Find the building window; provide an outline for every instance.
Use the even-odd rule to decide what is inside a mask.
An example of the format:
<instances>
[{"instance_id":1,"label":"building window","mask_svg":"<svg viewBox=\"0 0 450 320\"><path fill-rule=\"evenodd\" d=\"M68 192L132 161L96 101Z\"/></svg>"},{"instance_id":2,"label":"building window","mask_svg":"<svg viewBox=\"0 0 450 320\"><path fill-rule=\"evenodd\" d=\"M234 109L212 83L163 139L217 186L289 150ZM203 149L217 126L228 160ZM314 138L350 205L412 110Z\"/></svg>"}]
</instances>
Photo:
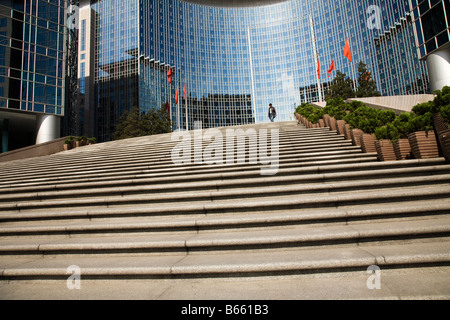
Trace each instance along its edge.
<instances>
[{"instance_id":1,"label":"building window","mask_svg":"<svg viewBox=\"0 0 450 320\"><path fill-rule=\"evenodd\" d=\"M80 38L81 46L81 51L85 51L86 49L86 21L85 19L81 21L81 40Z\"/></svg>"}]
</instances>

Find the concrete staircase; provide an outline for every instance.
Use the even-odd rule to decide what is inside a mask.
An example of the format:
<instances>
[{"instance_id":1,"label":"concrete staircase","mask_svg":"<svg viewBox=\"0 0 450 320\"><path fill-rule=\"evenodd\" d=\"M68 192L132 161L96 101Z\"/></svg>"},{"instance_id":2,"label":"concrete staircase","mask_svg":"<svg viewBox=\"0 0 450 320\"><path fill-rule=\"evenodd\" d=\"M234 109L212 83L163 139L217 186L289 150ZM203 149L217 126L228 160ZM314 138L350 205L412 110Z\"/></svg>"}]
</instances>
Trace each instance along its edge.
<instances>
[{"instance_id":1,"label":"concrete staircase","mask_svg":"<svg viewBox=\"0 0 450 320\"><path fill-rule=\"evenodd\" d=\"M83 147L49 156L0 163L0 298L117 298L184 299L199 298L242 299L349 298L450 297L450 165L442 158L434 159L379 162L376 154L366 154L336 133L327 129L305 129L294 121L238 127L244 129L279 129L279 168L276 175L261 176L262 164L237 163L226 165L187 164L175 165L170 156L176 144L170 134L138 138ZM382 272L382 290L370 290L367 284L369 266L377 266ZM65 282L72 273L70 266L79 267L84 290L69 290ZM355 283L344 295L345 288L333 293L332 280ZM406 288L412 277L423 280L414 282L414 288ZM162 287L166 288L165 294L157 290ZM153 288L153 294L143 290Z\"/></svg>"}]
</instances>

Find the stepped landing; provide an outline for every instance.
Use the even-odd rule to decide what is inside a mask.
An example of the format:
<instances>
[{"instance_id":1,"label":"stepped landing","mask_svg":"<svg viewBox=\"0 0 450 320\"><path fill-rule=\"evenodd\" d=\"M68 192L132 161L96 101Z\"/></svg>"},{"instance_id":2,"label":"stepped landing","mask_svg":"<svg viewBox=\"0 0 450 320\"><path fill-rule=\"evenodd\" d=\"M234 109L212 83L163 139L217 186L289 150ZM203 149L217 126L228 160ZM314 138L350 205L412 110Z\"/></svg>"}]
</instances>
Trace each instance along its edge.
<instances>
[{"instance_id":1,"label":"stepped landing","mask_svg":"<svg viewBox=\"0 0 450 320\"><path fill-rule=\"evenodd\" d=\"M294 121L238 127L243 130L277 130L279 134L278 168L275 175L261 175L261 169L269 165L259 162L250 165L248 156L245 163L213 165L191 163L175 164L171 155L178 142L172 141L170 134L138 138L83 147L49 156L0 163L0 299L7 299L246 299L396 299L409 298L448 299L450 294L450 165L442 158L435 159L379 162L376 154L367 154L329 128L305 129ZM70 284L81 284L81 289L70 287L67 280L71 275ZM219 129L225 137L226 129L239 129L234 127Z\"/></svg>"}]
</instances>

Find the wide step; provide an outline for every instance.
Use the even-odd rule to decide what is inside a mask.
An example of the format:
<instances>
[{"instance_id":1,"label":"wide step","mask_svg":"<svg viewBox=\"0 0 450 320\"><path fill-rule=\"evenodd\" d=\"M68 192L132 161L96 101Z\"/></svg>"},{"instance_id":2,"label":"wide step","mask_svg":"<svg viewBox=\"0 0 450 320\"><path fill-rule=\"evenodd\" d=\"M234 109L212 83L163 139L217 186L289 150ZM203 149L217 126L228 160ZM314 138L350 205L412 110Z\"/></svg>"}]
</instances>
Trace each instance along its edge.
<instances>
[{"instance_id":1,"label":"wide step","mask_svg":"<svg viewBox=\"0 0 450 320\"><path fill-rule=\"evenodd\" d=\"M295 122L287 122L234 127L246 130L279 129L279 160L276 174L265 176L261 170L267 168L268 164L249 162L249 149L236 147L233 163L209 165L192 162L176 165L171 158L171 151L176 145L170 134L132 139L84 147L50 156L0 163L0 278L23 288L26 281L66 281L69 267L78 267L85 281L122 280L208 280L249 278L262 285L260 281L273 276L283 282L301 275L341 277L356 272L365 272L369 266L376 266L384 271L440 270L447 275L450 264L450 165L444 158L387 162L379 162L376 154L367 154L335 132L327 129L306 129ZM227 128L220 128L224 135Z\"/></svg>"}]
</instances>

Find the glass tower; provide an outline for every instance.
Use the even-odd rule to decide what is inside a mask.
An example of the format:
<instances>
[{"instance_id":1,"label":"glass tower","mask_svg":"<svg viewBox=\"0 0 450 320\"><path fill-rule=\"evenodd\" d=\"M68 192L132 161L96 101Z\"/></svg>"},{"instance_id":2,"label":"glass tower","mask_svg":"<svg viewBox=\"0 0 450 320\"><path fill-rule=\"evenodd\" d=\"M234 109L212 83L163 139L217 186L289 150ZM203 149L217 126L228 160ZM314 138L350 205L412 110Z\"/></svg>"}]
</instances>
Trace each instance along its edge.
<instances>
[{"instance_id":1,"label":"glass tower","mask_svg":"<svg viewBox=\"0 0 450 320\"><path fill-rule=\"evenodd\" d=\"M65 0L0 0L0 114L2 138L2 152L16 148L58 137L60 117L64 116L64 95L65 27Z\"/></svg>"},{"instance_id":2,"label":"glass tower","mask_svg":"<svg viewBox=\"0 0 450 320\"><path fill-rule=\"evenodd\" d=\"M137 105L142 111L167 106L176 130L192 129L196 121L201 121L204 127L211 127L268 122L267 111L270 102L277 110L277 121L292 120L296 105L323 99L325 89L334 78L335 71L328 77L328 69L333 59L337 69L356 81L358 62L363 61L379 86L385 84L380 90L385 95L421 93L428 90L427 66L417 58L411 26L412 19L406 20L411 10L410 0L372 0L352 1L312 0L268 1L269 5L254 5L251 1L237 6L225 6L226 1L132 0L104 0L92 2L90 6L95 21L94 34L90 38L95 51L90 64L94 81L92 88L95 98L92 102L95 106L99 141L109 140L120 116L125 110ZM403 31L387 41L385 36L400 23ZM347 38L351 49L352 62L342 54ZM170 84L167 75L170 68L172 75ZM84 78L86 73L79 73L78 77ZM319 79L317 65L321 65ZM178 88L178 100L174 99ZM79 64L88 62L79 59Z\"/></svg>"},{"instance_id":3,"label":"glass tower","mask_svg":"<svg viewBox=\"0 0 450 320\"><path fill-rule=\"evenodd\" d=\"M411 14L407 13L405 17L403 17L375 40L375 45L380 78L380 82L378 88L382 95L395 95L424 94L430 92L429 85L428 74L426 64L418 61L415 37Z\"/></svg>"}]
</instances>

